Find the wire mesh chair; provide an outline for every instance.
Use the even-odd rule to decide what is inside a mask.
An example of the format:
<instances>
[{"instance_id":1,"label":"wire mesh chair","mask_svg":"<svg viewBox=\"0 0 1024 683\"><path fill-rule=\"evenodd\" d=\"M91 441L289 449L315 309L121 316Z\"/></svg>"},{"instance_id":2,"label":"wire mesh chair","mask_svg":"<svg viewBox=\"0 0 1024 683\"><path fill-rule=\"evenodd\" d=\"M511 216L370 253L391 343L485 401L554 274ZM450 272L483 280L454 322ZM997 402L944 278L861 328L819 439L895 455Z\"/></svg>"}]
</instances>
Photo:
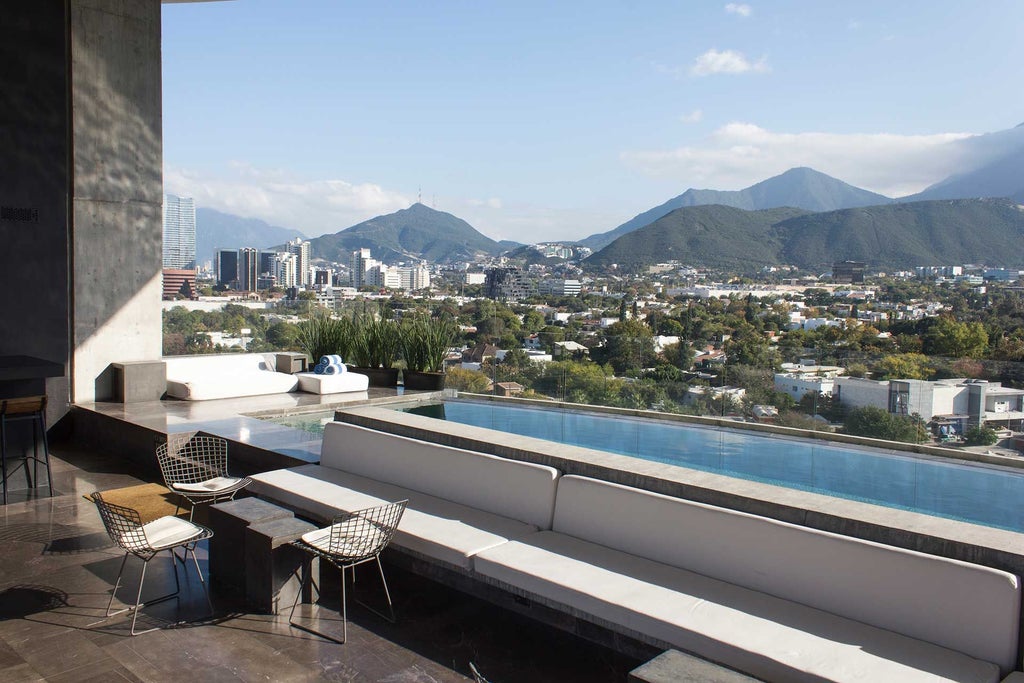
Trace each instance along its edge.
<instances>
[{"instance_id":1,"label":"wire mesh chair","mask_svg":"<svg viewBox=\"0 0 1024 683\"><path fill-rule=\"evenodd\" d=\"M233 499L237 493L252 483L249 477L233 477L228 474L227 451L227 441L223 438L192 433L168 434L167 442L158 445L156 452L159 465L166 487L188 501L191 508L189 519L193 518L196 504L210 504Z\"/></svg>"},{"instance_id":2,"label":"wire mesh chair","mask_svg":"<svg viewBox=\"0 0 1024 683\"><path fill-rule=\"evenodd\" d=\"M173 549L184 546L186 556L191 553L199 579L203 586L207 602L212 612L208 589L195 554L196 543L214 536L208 528L174 516L165 516L145 524L142 523L138 512L134 509L117 505L104 500L99 492L93 492L91 497L97 508L107 532L114 543L126 552L109 600L104 619L129 611L133 612L131 627L132 636L156 630L136 631L136 622L140 609L178 596L180 592L177 562L174 558ZM176 587L174 592L142 602L142 593L149 561L164 549L171 552ZM133 555L143 560L143 565L135 604L116 611L110 611L129 555Z\"/></svg>"},{"instance_id":3,"label":"wire mesh chair","mask_svg":"<svg viewBox=\"0 0 1024 683\"><path fill-rule=\"evenodd\" d=\"M297 592L289 617L290 625L343 645L347 639L346 570L352 568L353 583L355 579L354 569L357 565L375 561L379 570L388 606L389 613L385 614L361 602L359 604L394 624L395 618L393 605L379 556L391 540L408 504L408 499L371 508L338 515L329 527L309 532L292 543L299 549L329 562L341 571L341 610L343 626L343 637L339 639L295 622L294 613L305 586ZM318 596L320 591L308 570L306 574Z\"/></svg>"}]
</instances>

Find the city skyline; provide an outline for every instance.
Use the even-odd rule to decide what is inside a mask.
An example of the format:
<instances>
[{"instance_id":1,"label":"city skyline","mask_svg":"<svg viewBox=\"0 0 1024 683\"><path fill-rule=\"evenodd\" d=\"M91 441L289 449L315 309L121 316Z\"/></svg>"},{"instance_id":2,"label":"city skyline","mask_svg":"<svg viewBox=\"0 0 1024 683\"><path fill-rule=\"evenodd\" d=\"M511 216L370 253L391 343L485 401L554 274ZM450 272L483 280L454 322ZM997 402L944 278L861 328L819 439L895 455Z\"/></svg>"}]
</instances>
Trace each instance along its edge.
<instances>
[{"instance_id":1,"label":"city skyline","mask_svg":"<svg viewBox=\"0 0 1024 683\"><path fill-rule=\"evenodd\" d=\"M1024 95L1009 85L1024 52L1014 34L1024 8L1012 2L990 2L980 9L948 2L894 6L872 2L850 7L815 6L812 12L799 3L703 3L686 8L660 3L546 7L532 3L478 7L456 4L341 7L324 1L294 4L249 1L164 5L164 146L166 191L192 195L199 205L295 228L314 238L408 206L422 194L423 203L456 214L493 239L570 240L605 231L689 188L739 189L796 166L809 166L866 189L897 196L917 191L957 170L953 140L1015 126L1024 118Z\"/></svg>"}]
</instances>

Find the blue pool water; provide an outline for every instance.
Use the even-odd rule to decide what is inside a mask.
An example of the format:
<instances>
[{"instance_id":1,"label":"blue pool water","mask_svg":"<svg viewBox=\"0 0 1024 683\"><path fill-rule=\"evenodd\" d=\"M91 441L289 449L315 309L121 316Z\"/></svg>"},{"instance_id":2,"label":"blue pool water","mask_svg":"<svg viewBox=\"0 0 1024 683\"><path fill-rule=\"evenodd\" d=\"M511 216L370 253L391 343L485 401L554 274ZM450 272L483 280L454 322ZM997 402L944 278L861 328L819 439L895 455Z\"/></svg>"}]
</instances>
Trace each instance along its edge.
<instances>
[{"instance_id":1,"label":"blue pool water","mask_svg":"<svg viewBox=\"0 0 1024 683\"><path fill-rule=\"evenodd\" d=\"M527 408L491 402L447 401L443 404L413 407L407 411L452 421L732 476L1017 531L1024 531L1024 470L834 445L796 439L760 435L736 430L706 428L665 421L556 409Z\"/></svg>"}]
</instances>

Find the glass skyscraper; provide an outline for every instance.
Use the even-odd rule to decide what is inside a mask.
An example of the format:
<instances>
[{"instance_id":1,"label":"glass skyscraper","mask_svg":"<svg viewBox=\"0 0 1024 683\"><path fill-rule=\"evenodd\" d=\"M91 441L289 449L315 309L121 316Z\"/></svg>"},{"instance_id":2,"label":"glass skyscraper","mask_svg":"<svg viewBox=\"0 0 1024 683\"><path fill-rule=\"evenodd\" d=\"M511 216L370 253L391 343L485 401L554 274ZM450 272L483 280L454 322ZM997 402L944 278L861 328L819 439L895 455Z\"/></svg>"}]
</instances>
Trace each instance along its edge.
<instances>
[{"instance_id":1,"label":"glass skyscraper","mask_svg":"<svg viewBox=\"0 0 1024 683\"><path fill-rule=\"evenodd\" d=\"M180 197L165 193L163 211L163 269L196 269L196 226L194 200L190 197Z\"/></svg>"}]
</instances>

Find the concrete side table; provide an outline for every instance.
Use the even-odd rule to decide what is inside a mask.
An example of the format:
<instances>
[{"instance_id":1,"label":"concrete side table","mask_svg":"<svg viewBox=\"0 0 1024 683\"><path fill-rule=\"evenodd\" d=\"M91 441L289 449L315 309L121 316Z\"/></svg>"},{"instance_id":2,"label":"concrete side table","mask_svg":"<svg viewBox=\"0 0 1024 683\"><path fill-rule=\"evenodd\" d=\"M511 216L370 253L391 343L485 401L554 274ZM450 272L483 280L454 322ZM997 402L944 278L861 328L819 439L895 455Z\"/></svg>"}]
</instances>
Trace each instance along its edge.
<instances>
[{"instance_id":1,"label":"concrete side table","mask_svg":"<svg viewBox=\"0 0 1024 683\"><path fill-rule=\"evenodd\" d=\"M293 374L306 371L307 359L305 353L291 352L278 352L275 359L277 371L288 374ZM313 359L315 361L320 359Z\"/></svg>"},{"instance_id":2,"label":"concrete side table","mask_svg":"<svg viewBox=\"0 0 1024 683\"><path fill-rule=\"evenodd\" d=\"M245 571L246 605L249 610L263 613L276 614L282 609L289 609L301 587L305 572L313 571L309 556L290 543L317 527L310 523L292 517L265 521L250 525L245 531Z\"/></svg>"},{"instance_id":3,"label":"concrete side table","mask_svg":"<svg viewBox=\"0 0 1024 683\"><path fill-rule=\"evenodd\" d=\"M215 535L210 541L209 567L212 581L229 593L239 596L243 595L245 590L245 531L252 524L279 519L293 518L293 512L258 498L247 497L208 506L209 510L208 526L213 530Z\"/></svg>"},{"instance_id":4,"label":"concrete side table","mask_svg":"<svg viewBox=\"0 0 1024 683\"><path fill-rule=\"evenodd\" d=\"M162 361L141 361L119 362L111 364L113 375L113 398L114 402L130 403L160 400L167 390L166 379L166 364Z\"/></svg>"}]
</instances>

